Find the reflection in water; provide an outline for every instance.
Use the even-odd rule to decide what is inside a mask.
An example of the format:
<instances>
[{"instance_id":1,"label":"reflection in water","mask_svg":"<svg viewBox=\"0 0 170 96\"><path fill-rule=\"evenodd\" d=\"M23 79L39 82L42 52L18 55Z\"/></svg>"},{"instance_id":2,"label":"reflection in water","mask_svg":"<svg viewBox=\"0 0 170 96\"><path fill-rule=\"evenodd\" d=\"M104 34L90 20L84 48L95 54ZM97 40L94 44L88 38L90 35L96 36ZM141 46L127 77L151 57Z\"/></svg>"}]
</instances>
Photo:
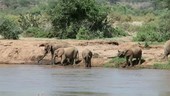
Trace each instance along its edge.
<instances>
[{"instance_id":1,"label":"reflection in water","mask_svg":"<svg viewBox=\"0 0 170 96\"><path fill-rule=\"evenodd\" d=\"M0 69L0 96L169 96L170 94L170 71L156 70L130 70L116 69L96 68L88 69L54 68L48 68L41 66L21 65L18 65L14 66L1 66Z\"/></svg>"}]
</instances>

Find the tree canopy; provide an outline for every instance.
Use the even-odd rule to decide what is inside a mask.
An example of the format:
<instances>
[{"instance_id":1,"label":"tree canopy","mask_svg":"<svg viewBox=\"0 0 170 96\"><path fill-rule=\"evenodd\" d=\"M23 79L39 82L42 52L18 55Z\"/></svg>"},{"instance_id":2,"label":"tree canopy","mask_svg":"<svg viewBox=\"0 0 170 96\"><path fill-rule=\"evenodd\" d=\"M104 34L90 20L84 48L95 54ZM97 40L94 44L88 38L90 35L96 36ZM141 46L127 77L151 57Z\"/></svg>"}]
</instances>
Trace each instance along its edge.
<instances>
[{"instance_id":1,"label":"tree canopy","mask_svg":"<svg viewBox=\"0 0 170 96\"><path fill-rule=\"evenodd\" d=\"M57 37L62 38L76 38L77 34L81 35L80 34L79 31L83 31L81 30L83 29L85 33L82 34L89 34L87 35L94 37L95 35L98 39L102 34L104 37L108 37L112 35L111 32L109 35L109 31L113 31L114 30L109 30L107 29L112 29L110 25L109 27L108 24L107 18L109 11L109 7L104 4L100 4L102 3L95 1L97 0L71 0L73 1L65 0L58 0L55 6L51 6L51 8L49 12L51 16L52 20L52 23L56 32Z\"/></svg>"}]
</instances>

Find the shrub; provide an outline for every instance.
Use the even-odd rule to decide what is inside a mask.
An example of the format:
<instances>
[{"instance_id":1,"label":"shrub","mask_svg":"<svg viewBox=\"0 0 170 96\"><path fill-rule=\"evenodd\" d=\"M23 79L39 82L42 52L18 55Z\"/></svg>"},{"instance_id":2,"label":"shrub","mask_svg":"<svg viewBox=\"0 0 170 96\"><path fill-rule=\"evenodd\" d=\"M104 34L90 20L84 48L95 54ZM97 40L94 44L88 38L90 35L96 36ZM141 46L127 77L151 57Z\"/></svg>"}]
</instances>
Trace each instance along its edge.
<instances>
[{"instance_id":1,"label":"shrub","mask_svg":"<svg viewBox=\"0 0 170 96\"><path fill-rule=\"evenodd\" d=\"M170 28L170 23L169 25L170 19L169 21L170 15L170 11L167 10L166 14L164 14L158 19L160 20L155 21L151 21L148 23L142 26L141 25L141 29L140 27L139 30L136 36L135 38L134 36L134 40L141 41L157 41L159 42L169 40L170 36L170 30L169 32Z\"/></svg>"},{"instance_id":2,"label":"shrub","mask_svg":"<svg viewBox=\"0 0 170 96\"><path fill-rule=\"evenodd\" d=\"M135 38L134 36L134 40L139 41L162 41L162 37L161 39L160 34L158 31L157 25L152 23L148 23L150 24L143 25L139 30L136 36Z\"/></svg>"},{"instance_id":3,"label":"shrub","mask_svg":"<svg viewBox=\"0 0 170 96\"><path fill-rule=\"evenodd\" d=\"M19 39L19 36L18 36L21 32L21 31L17 25L12 21L6 18L1 18L0 21L0 33L3 37L5 39Z\"/></svg>"},{"instance_id":4,"label":"shrub","mask_svg":"<svg viewBox=\"0 0 170 96\"><path fill-rule=\"evenodd\" d=\"M62 39L69 38L76 39L74 38L81 39L105 38L109 38L112 37L114 33L113 31L117 31L109 25L108 16L110 10L110 6L108 6L104 3L99 2L96 0L90 0L86 1L80 0L74 0L74 2L67 1L63 0L58 0L56 3L56 5L50 6L51 8L48 13L51 17L52 24L55 30L54 35L52 36L56 36Z\"/></svg>"},{"instance_id":5,"label":"shrub","mask_svg":"<svg viewBox=\"0 0 170 96\"><path fill-rule=\"evenodd\" d=\"M163 40L164 41L169 40L170 36L170 18L169 20L170 16L170 10L165 13L167 14L164 14L164 15L160 17L160 21L158 22L159 24L159 28L158 26L159 30L159 31Z\"/></svg>"},{"instance_id":6,"label":"shrub","mask_svg":"<svg viewBox=\"0 0 170 96\"><path fill-rule=\"evenodd\" d=\"M134 25L129 22L125 22L127 23L120 23L116 26L120 26L119 27L123 29L121 30L126 30L126 32L137 32L139 30L140 26L141 25Z\"/></svg>"},{"instance_id":7,"label":"shrub","mask_svg":"<svg viewBox=\"0 0 170 96\"><path fill-rule=\"evenodd\" d=\"M118 27L117 26L114 30L113 28L112 34L114 37L123 36L125 36L129 34L125 32L122 28Z\"/></svg>"},{"instance_id":8,"label":"shrub","mask_svg":"<svg viewBox=\"0 0 170 96\"><path fill-rule=\"evenodd\" d=\"M127 34L124 30L118 27L114 28L109 27L111 28L106 28L105 30L101 31L97 30L99 31L91 31L85 28L86 27L81 27L78 32L76 36L76 39L89 39L87 40L92 39L104 38L108 37L106 38L115 37L122 36L126 36Z\"/></svg>"},{"instance_id":9,"label":"shrub","mask_svg":"<svg viewBox=\"0 0 170 96\"><path fill-rule=\"evenodd\" d=\"M77 35L76 34L76 39L81 39L79 40L84 39L88 39L86 40L91 39L89 30L88 30L83 27L81 28L80 28Z\"/></svg>"},{"instance_id":10,"label":"shrub","mask_svg":"<svg viewBox=\"0 0 170 96\"><path fill-rule=\"evenodd\" d=\"M38 37L36 38L44 37L48 37L49 33L44 31L43 29L36 27L30 27L22 34L26 37Z\"/></svg>"}]
</instances>

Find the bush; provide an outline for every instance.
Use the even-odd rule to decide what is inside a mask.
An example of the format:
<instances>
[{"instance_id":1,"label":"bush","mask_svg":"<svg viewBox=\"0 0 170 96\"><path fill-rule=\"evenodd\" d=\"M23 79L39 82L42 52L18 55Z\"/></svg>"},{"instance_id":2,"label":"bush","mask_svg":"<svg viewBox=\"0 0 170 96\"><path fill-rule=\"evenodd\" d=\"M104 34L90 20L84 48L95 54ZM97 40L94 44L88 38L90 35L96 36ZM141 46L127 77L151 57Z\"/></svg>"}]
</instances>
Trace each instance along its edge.
<instances>
[{"instance_id":1,"label":"bush","mask_svg":"<svg viewBox=\"0 0 170 96\"><path fill-rule=\"evenodd\" d=\"M116 30L109 25L108 16L110 9L111 8L104 3L99 2L96 0L90 0L86 1L80 0L74 0L74 2L67 1L63 0L59 0L55 3L57 4L50 7L52 8L48 10L50 11L48 12L51 17L52 24L55 30L54 35L52 36L57 36L57 37L62 39L69 38L75 39L75 38L80 39L84 39L103 38L108 38L112 37Z\"/></svg>"},{"instance_id":2,"label":"bush","mask_svg":"<svg viewBox=\"0 0 170 96\"><path fill-rule=\"evenodd\" d=\"M80 28L77 35L76 34L76 39L80 39L80 40L84 39L89 40L87 39L91 39L90 33L91 32L83 27L81 28Z\"/></svg>"},{"instance_id":3,"label":"bush","mask_svg":"<svg viewBox=\"0 0 170 96\"><path fill-rule=\"evenodd\" d=\"M116 27L112 32L112 34L114 37L125 36L129 34L125 32L122 28Z\"/></svg>"},{"instance_id":4,"label":"bush","mask_svg":"<svg viewBox=\"0 0 170 96\"><path fill-rule=\"evenodd\" d=\"M21 31L17 25L12 21L6 18L1 18L0 21L0 33L3 37L5 39L19 39L19 36L18 36L21 32Z\"/></svg>"},{"instance_id":5,"label":"bush","mask_svg":"<svg viewBox=\"0 0 170 96\"><path fill-rule=\"evenodd\" d=\"M42 37L46 38L44 37L48 37L49 33L44 31L43 29L36 27L29 27L23 34L23 36L28 37L34 37L38 38Z\"/></svg>"},{"instance_id":6,"label":"bush","mask_svg":"<svg viewBox=\"0 0 170 96\"><path fill-rule=\"evenodd\" d=\"M78 32L76 36L76 39L88 39L86 40L92 39L107 38L115 37L124 36L128 35L124 30L118 27L114 28L109 27L111 28L106 28L106 29L102 31L104 32L97 30L99 31L91 31L85 28L86 27L81 27Z\"/></svg>"},{"instance_id":7,"label":"bush","mask_svg":"<svg viewBox=\"0 0 170 96\"><path fill-rule=\"evenodd\" d=\"M160 17L158 21L152 21L144 25L140 28L139 29L138 33L137 34L135 38L134 36L134 40L141 41L159 41L157 42L165 41L169 40L170 36L170 30L169 32L170 28L170 23L169 25L170 19L169 20L170 16L170 11L167 11L166 14L164 14Z\"/></svg>"},{"instance_id":8,"label":"bush","mask_svg":"<svg viewBox=\"0 0 170 96\"><path fill-rule=\"evenodd\" d=\"M169 40L170 38L170 18L169 20L170 16L170 10L165 13L167 14L164 14L164 15L160 17L160 21L158 22L159 24L159 28L158 26L159 29L159 33L160 31L161 36L163 39L163 41Z\"/></svg>"},{"instance_id":9,"label":"bush","mask_svg":"<svg viewBox=\"0 0 170 96\"><path fill-rule=\"evenodd\" d=\"M160 41L158 42L162 41L162 38L159 36L161 35L158 31L157 25L153 23L149 23L149 24L144 25L140 28L139 29L138 33L137 34L135 38L134 36L134 40L139 41Z\"/></svg>"},{"instance_id":10,"label":"bush","mask_svg":"<svg viewBox=\"0 0 170 96\"><path fill-rule=\"evenodd\" d=\"M116 26L118 26L124 30L126 30L126 32L137 32L139 30L140 26L141 25L133 25L127 22L128 23L121 23Z\"/></svg>"}]
</instances>

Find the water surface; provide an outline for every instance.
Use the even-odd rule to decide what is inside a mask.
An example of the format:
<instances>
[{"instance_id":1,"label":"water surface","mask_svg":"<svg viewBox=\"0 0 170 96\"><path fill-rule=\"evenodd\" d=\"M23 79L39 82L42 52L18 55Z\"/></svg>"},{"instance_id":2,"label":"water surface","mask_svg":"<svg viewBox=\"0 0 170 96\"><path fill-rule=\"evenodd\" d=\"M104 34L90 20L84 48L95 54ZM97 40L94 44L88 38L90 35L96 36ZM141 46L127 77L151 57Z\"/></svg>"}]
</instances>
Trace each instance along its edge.
<instances>
[{"instance_id":1,"label":"water surface","mask_svg":"<svg viewBox=\"0 0 170 96\"><path fill-rule=\"evenodd\" d=\"M34 65L14 65L10 66L0 66L0 96L170 96L170 71L164 70L154 70L150 69L134 70L119 69L99 68L86 69L80 68L51 68L42 66Z\"/></svg>"}]
</instances>

